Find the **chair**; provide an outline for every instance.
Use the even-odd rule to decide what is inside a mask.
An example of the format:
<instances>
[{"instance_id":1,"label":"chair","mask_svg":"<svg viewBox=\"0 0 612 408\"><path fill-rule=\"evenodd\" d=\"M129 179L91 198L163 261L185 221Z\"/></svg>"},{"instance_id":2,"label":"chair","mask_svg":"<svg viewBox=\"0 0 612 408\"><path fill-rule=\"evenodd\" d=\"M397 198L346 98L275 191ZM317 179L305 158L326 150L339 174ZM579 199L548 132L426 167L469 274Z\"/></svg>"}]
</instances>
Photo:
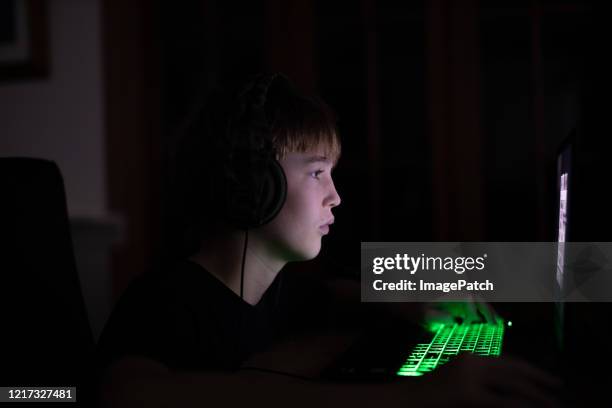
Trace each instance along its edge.
<instances>
[{"instance_id":1,"label":"chair","mask_svg":"<svg viewBox=\"0 0 612 408\"><path fill-rule=\"evenodd\" d=\"M0 365L1 374L0 383L4 386L77 386L77 400L82 401L88 391L90 367L94 349L94 343L81 290L74 257L62 176L56 164L47 160L28 158L0 158L0 296L3 350Z\"/></svg>"}]
</instances>

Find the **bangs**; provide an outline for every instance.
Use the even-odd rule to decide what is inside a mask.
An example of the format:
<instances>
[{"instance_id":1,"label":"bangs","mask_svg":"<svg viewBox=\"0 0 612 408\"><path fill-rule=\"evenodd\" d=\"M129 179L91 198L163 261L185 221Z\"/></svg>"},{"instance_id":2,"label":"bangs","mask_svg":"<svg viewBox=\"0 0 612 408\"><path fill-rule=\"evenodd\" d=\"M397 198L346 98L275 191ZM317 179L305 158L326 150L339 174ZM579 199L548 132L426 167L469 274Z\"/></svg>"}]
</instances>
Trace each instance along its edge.
<instances>
[{"instance_id":1,"label":"bangs","mask_svg":"<svg viewBox=\"0 0 612 408\"><path fill-rule=\"evenodd\" d=\"M292 98L287 98L276 106L271 119L271 130L273 137L273 143L281 160L289 153L303 153L316 151L320 152L336 164L341 154L341 146L336 127L336 117L330 108L321 100L301 96Z\"/></svg>"}]
</instances>

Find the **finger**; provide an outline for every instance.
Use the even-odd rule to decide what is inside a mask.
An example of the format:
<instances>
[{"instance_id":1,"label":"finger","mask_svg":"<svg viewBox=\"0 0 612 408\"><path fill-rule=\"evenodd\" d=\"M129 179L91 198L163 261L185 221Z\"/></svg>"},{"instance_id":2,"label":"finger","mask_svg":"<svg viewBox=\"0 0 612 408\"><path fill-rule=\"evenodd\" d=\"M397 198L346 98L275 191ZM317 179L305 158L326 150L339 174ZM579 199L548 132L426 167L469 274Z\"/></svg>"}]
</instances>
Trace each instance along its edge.
<instances>
[{"instance_id":1,"label":"finger","mask_svg":"<svg viewBox=\"0 0 612 408\"><path fill-rule=\"evenodd\" d=\"M478 304L471 302L465 302L462 310L464 315L463 317L465 321L469 323L480 322L482 321L482 317L479 313Z\"/></svg>"},{"instance_id":2,"label":"finger","mask_svg":"<svg viewBox=\"0 0 612 408\"><path fill-rule=\"evenodd\" d=\"M431 309L426 313L425 317L425 321L429 322L452 323L453 323L453 315L445 311Z\"/></svg>"},{"instance_id":3,"label":"finger","mask_svg":"<svg viewBox=\"0 0 612 408\"><path fill-rule=\"evenodd\" d=\"M489 304L485 303L477 303L477 309L479 313L482 317L483 321L487 323L494 323L496 320L496 314L494 310Z\"/></svg>"}]
</instances>

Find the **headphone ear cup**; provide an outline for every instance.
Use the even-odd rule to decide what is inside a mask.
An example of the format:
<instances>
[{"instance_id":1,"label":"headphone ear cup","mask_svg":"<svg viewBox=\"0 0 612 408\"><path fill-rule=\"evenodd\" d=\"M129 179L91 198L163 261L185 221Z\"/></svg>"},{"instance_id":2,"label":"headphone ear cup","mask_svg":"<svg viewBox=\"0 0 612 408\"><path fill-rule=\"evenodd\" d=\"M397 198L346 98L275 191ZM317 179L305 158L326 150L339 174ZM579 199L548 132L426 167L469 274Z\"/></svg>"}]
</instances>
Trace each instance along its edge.
<instances>
[{"instance_id":1,"label":"headphone ear cup","mask_svg":"<svg viewBox=\"0 0 612 408\"><path fill-rule=\"evenodd\" d=\"M266 160L254 152L234 152L235 159L239 159L233 164L226 167L222 191L224 191L221 202L223 206L222 210L225 214L225 218L234 226L241 229L250 229L265 225L273 219L280 211L286 200L287 192L287 180L281 165L276 159ZM259 165L253 167L246 164L250 157L251 161L256 158Z\"/></svg>"},{"instance_id":2,"label":"headphone ear cup","mask_svg":"<svg viewBox=\"0 0 612 408\"><path fill-rule=\"evenodd\" d=\"M261 226L266 224L276 217L282 208L286 200L287 194L287 183L286 176L280 164L277 160L270 160L267 171L264 172L263 189L261 196L261 202L259 203L261 210L261 217L260 221L256 226Z\"/></svg>"}]
</instances>

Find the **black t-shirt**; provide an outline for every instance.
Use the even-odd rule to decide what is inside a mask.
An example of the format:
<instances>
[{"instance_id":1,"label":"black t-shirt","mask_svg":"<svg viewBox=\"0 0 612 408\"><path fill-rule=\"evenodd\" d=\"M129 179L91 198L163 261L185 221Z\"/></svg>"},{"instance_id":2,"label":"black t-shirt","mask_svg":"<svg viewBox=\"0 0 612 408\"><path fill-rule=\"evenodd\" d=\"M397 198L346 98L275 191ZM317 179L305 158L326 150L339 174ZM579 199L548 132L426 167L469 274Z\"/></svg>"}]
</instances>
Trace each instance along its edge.
<instances>
[{"instance_id":1,"label":"black t-shirt","mask_svg":"<svg viewBox=\"0 0 612 408\"><path fill-rule=\"evenodd\" d=\"M128 355L149 357L175 370L234 370L253 353L265 349L290 326L293 311L301 309L295 305L314 297L320 303L318 309L323 308L324 292L308 293L312 288L288 295L283 272L279 273L256 306L248 304L200 265L191 261L185 260L162 272L146 274L136 279L120 299L103 331L98 344L98 368L103 368L115 359ZM293 306L286 303L289 298Z\"/></svg>"}]
</instances>

